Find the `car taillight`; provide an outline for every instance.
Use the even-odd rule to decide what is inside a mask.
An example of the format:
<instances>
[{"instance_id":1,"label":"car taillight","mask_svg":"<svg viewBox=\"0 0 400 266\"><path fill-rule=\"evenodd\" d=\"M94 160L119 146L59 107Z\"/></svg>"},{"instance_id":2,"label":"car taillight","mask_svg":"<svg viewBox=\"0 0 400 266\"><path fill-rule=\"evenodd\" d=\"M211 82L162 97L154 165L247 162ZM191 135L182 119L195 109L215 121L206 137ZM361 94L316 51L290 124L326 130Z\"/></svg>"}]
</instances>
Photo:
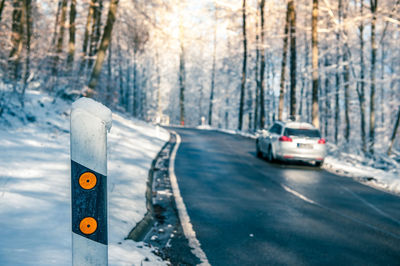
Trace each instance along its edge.
<instances>
[{"instance_id":1,"label":"car taillight","mask_svg":"<svg viewBox=\"0 0 400 266\"><path fill-rule=\"evenodd\" d=\"M318 141L318 144L325 144L326 142L326 140L322 138Z\"/></svg>"},{"instance_id":2,"label":"car taillight","mask_svg":"<svg viewBox=\"0 0 400 266\"><path fill-rule=\"evenodd\" d=\"M285 136L281 136L279 139L279 141L284 142L292 142L292 139L289 137Z\"/></svg>"}]
</instances>

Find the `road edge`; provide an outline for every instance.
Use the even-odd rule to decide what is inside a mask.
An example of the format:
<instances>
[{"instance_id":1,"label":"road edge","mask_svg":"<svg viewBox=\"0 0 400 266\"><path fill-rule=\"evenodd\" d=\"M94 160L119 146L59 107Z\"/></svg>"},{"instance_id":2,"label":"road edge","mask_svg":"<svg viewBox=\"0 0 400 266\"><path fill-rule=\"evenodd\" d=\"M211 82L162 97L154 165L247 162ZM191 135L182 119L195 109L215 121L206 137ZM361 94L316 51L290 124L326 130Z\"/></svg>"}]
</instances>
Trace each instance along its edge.
<instances>
[{"instance_id":1,"label":"road edge","mask_svg":"<svg viewBox=\"0 0 400 266\"><path fill-rule=\"evenodd\" d=\"M185 237L189 240L189 245L193 254L201 261L200 265L210 265L210 264L205 253L202 249L199 241L196 236L196 234L190 221L190 218L187 212L186 206L181 195L175 173L175 161L177 152L181 143L181 138L179 134L174 131L169 131L176 136L176 143L171 153L170 161L169 166L169 173L171 185L179 218Z\"/></svg>"},{"instance_id":2,"label":"road edge","mask_svg":"<svg viewBox=\"0 0 400 266\"><path fill-rule=\"evenodd\" d=\"M171 134L170 139L167 141L165 143L157 154L157 155L153 160L150 168L148 174L148 178L146 184L146 191L145 195L146 199L146 205L147 211L145 215L135 226L129 233L125 240L132 240L137 242L143 240L145 236L150 230L153 225L154 221L154 211L152 199L152 195L153 193L152 189L153 183L153 177L156 163L160 156L163 151L166 147L171 141Z\"/></svg>"}]
</instances>

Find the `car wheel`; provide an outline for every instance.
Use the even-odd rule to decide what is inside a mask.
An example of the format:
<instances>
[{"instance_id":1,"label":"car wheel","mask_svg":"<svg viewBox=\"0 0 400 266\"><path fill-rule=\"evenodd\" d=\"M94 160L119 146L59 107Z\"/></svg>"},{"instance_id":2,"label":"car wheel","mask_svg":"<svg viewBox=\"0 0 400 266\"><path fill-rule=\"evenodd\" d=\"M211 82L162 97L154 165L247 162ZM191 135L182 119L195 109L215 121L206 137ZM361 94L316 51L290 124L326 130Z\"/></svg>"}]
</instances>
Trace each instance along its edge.
<instances>
[{"instance_id":1,"label":"car wheel","mask_svg":"<svg viewBox=\"0 0 400 266\"><path fill-rule=\"evenodd\" d=\"M274 160L272 149L271 144L268 148L267 157L267 159L269 162L273 162Z\"/></svg>"},{"instance_id":2,"label":"car wheel","mask_svg":"<svg viewBox=\"0 0 400 266\"><path fill-rule=\"evenodd\" d=\"M263 156L263 155L259 147L259 144L257 140L256 145L256 153L258 158L262 158Z\"/></svg>"},{"instance_id":3,"label":"car wheel","mask_svg":"<svg viewBox=\"0 0 400 266\"><path fill-rule=\"evenodd\" d=\"M323 161L316 161L315 164L315 166L319 168L322 167L323 163Z\"/></svg>"}]
</instances>

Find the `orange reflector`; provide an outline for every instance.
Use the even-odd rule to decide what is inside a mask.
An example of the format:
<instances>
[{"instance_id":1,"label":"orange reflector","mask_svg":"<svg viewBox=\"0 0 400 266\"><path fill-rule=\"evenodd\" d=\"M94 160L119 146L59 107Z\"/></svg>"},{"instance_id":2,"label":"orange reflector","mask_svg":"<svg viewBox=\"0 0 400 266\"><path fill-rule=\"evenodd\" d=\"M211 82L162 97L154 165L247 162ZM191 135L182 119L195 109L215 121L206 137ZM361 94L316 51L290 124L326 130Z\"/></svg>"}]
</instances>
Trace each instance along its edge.
<instances>
[{"instance_id":1,"label":"orange reflector","mask_svg":"<svg viewBox=\"0 0 400 266\"><path fill-rule=\"evenodd\" d=\"M85 217L80 223L80 228L81 232L88 235L89 234L91 234L95 232L97 228L97 222L94 218L90 217Z\"/></svg>"},{"instance_id":2,"label":"orange reflector","mask_svg":"<svg viewBox=\"0 0 400 266\"><path fill-rule=\"evenodd\" d=\"M88 189L92 189L96 185L97 181L97 179L95 175L93 173L89 172L86 172L82 174L79 179L79 183L82 188L88 190Z\"/></svg>"}]
</instances>

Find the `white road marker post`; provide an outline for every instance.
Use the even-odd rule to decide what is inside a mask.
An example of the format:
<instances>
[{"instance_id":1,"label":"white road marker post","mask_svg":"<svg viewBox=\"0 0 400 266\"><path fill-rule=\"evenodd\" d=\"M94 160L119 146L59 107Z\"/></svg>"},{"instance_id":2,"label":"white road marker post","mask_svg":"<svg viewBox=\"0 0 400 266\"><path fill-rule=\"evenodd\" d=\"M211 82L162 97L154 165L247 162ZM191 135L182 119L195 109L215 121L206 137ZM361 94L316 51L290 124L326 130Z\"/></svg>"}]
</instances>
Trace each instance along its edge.
<instances>
[{"instance_id":1,"label":"white road marker post","mask_svg":"<svg viewBox=\"0 0 400 266\"><path fill-rule=\"evenodd\" d=\"M81 98L72 104L70 131L71 165L71 189L72 233L72 257L73 265L108 265L108 234L107 211L107 133L110 129L112 124L112 114L110 110L100 103L88 98Z\"/></svg>"}]
</instances>

